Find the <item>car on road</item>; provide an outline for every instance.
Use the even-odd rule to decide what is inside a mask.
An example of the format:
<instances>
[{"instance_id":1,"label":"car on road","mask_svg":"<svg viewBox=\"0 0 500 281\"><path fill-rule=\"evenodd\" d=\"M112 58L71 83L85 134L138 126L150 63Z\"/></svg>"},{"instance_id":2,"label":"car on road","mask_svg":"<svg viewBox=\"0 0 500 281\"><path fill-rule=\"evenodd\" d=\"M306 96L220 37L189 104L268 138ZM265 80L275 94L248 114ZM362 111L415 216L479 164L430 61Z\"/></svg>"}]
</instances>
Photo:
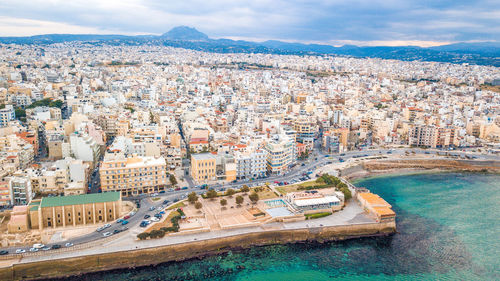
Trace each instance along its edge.
<instances>
[{"instance_id":1,"label":"car on road","mask_svg":"<svg viewBox=\"0 0 500 281\"><path fill-rule=\"evenodd\" d=\"M31 252L38 252L38 249L37 248L33 248L33 247L28 250Z\"/></svg>"},{"instance_id":2,"label":"car on road","mask_svg":"<svg viewBox=\"0 0 500 281\"><path fill-rule=\"evenodd\" d=\"M150 215L146 214L144 217L144 219L147 219L151 217Z\"/></svg>"},{"instance_id":3,"label":"car on road","mask_svg":"<svg viewBox=\"0 0 500 281\"><path fill-rule=\"evenodd\" d=\"M130 218L130 215L126 215L126 217L125 215L123 219L126 220Z\"/></svg>"},{"instance_id":4,"label":"car on road","mask_svg":"<svg viewBox=\"0 0 500 281\"><path fill-rule=\"evenodd\" d=\"M122 220L121 218L117 220L116 223L122 223L123 222L123 218Z\"/></svg>"},{"instance_id":5,"label":"car on road","mask_svg":"<svg viewBox=\"0 0 500 281\"><path fill-rule=\"evenodd\" d=\"M47 251L51 249L51 248L47 246L42 248L43 251Z\"/></svg>"},{"instance_id":6,"label":"car on road","mask_svg":"<svg viewBox=\"0 0 500 281\"><path fill-rule=\"evenodd\" d=\"M176 187L175 190L176 191L178 191L182 189L180 187Z\"/></svg>"},{"instance_id":7,"label":"car on road","mask_svg":"<svg viewBox=\"0 0 500 281\"><path fill-rule=\"evenodd\" d=\"M161 206L160 206L156 208L158 209L156 210L161 211L165 209Z\"/></svg>"},{"instance_id":8,"label":"car on road","mask_svg":"<svg viewBox=\"0 0 500 281\"><path fill-rule=\"evenodd\" d=\"M133 211L134 212L129 213L130 218L131 217L135 215L137 213Z\"/></svg>"},{"instance_id":9,"label":"car on road","mask_svg":"<svg viewBox=\"0 0 500 281\"><path fill-rule=\"evenodd\" d=\"M148 209L151 211L155 210L155 208L156 207L152 206Z\"/></svg>"},{"instance_id":10,"label":"car on road","mask_svg":"<svg viewBox=\"0 0 500 281\"><path fill-rule=\"evenodd\" d=\"M104 228L108 228L111 227L111 224L106 224L102 227Z\"/></svg>"},{"instance_id":11,"label":"car on road","mask_svg":"<svg viewBox=\"0 0 500 281\"><path fill-rule=\"evenodd\" d=\"M163 203L165 205L166 205L171 201L167 200L164 200Z\"/></svg>"},{"instance_id":12,"label":"car on road","mask_svg":"<svg viewBox=\"0 0 500 281\"><path fill-rule=\"evenodd\" d=\"M54 246L53 244L51 248L54 249L60 249L61 247L62 246L58 244L54 244Z\"/></svg>"},{"instance_id":13,"label":"car on road","mask_svg":"<svg viewBox=\"0 0 500 281\"><path fill-rule=\"evenodd\" d=\"M16 251L16 255L17 254L25 253L27 251L23 249L17 249Z\"/></svg>"},{"instance_id":14,"label":"car on road","mask_svg":"<svg viewBox=\"0 0 500 281\"><path fill-rule=\"evenodd\" d=\"M100 227L96 229L96 232L100 232L105 229L104 227Z\"/></svg>"},{"instance_id":15,"label":"car on road","mask_svg":"<svg viewBox=\"0 0 500 281\"><path fill-rule=\"evenodd\" d=\"M121 232L119 229L115 229L113 232L113 234L116 234Z\"/></svg>"},{"instance_id":16,"label":"car on road","mask_svg":"<svg viewBox=\"0 0 500 281\"><path fill-rule=\"evenodd\" d=\"M0 253L0 255L7 255L8 253L8 251L6 250L1 250Z\"/></svg>"},{"instance_id":17,"label":"car on road","mask_svg":"<svg viewBox=\"0 0 500 281\"><path fill-rule=\"evenodd\" d=\"M69 242L65 244L65 247L71 247L75 244Z\"/></svg>"},{"instance_id":18,"label":"car on road","mask_svg":"<svg viewBox=\"0 0 500 281\"><path fill-rule=\"evenodd\" d=\"M37 249L41 249L41 248L45 247L45 245L40 243L34 243L32 247Z\"/></svg>"},{"instance_id":19,"label":"car on road","mask_svg":"<svg viewBox=\"0 0 500 281\"><path fill-rule=\"evenodd\" d=\"M122 223L122 225L125 225L129 223L129 221L128 220L124 220Z\"/></svg>"},{"instance_id":20,"label":"car on road","mask_svg":"<svg viewBox=\"0 0 500 281\"><path fill-rule=\"evenodd\" d=\"M178 200L180 199L177 198L173 199L173 201L174 203L180 201Z\"/></svg>"},{"instance_id":21,"label":"car on road","mask_svg":"<svg viewBox=\"0 0 500 281\"><path fill-rule=\"evenodd\" d=\"M101 235L103 235L103 237L107 237L112 235L112 233L110 232L105 232Z\"/></svg>"},{"instance_id":22,"label":"car on road","mask_svg":"<svg viewBox=\"0 0 500 281\"><path fill-rule=\"evenodd\" d=\"M189 187L185 186L180 189L184 190L187 190L188 188Z\"/></svg>"}]
</instances>

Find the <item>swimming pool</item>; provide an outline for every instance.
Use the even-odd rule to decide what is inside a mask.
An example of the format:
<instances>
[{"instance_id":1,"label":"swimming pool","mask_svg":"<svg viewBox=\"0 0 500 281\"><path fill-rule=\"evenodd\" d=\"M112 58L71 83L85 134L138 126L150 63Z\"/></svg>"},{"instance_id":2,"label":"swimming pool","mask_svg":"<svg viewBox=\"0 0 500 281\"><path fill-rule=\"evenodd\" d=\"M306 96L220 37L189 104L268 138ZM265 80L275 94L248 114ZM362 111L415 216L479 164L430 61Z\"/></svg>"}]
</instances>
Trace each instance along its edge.
<instances>
[{"instance_id":1,"label":"swimming pool","mask_svg":"<svg viewBox=\"0 0 500 281\"><path fill-rule=\"evenodd\" d=\"M286 202L285 204L284 200L280 199L277 199L273 200L263 201L270 207L281 207L286 206Z\"/></svg>"}]
</instances>

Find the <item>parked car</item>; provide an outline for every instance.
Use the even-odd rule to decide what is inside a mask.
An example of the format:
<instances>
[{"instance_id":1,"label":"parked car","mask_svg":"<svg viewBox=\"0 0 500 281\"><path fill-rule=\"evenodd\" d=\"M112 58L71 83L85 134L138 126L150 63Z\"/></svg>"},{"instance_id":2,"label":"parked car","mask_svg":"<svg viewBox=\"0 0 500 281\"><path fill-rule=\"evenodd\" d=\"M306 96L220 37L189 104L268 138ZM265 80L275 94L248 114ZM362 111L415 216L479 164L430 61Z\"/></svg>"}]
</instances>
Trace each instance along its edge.
<instances>
[{"instance_id":1,"label":"parked car","mask_svg":"<svg viewBox=\"0 0 500 281\"><path fill-rule=\"evenodd\" d=\"M158 217L155 217L151 218L151 221L156 222L160 221L159 220L159 218Z\"/></svg>"},{"instance_id":2,"label":"parked car","mask_svg":"<svg viewBox=\"0 0 500 281\"><path fill-rule=\"evenodd\" d=\"M120 223L123 222L123 218L122 220L121 218L117 220L116 223Z\"/></svg>"},{"instance_id":3,"label":"parked car","mask_svg":"<svg viewBox=\"0 0 500 281\"><path fill-rule=\"evenodd\" d=\"M148 222L144 221L142 221L139 226L142 227L146 227L148 224Z\"/></svg>"},{"instance_id":4,"label":"parked car","mask_svg":"<svg viewBox=\"0 0 500 281\"><path fill-rule=\"evenodd\" d=\"M23 249L17 249L16 251L16 255L17 254L25 253L27 251Z\"/></svg>"},{"instance_id":5,"label":"parked car","mask_svg":"<svg viewBox=\"0 0 500 281\"><path fill-rule=\"evenodd\" d=\"M51 248L47 246L42 248L43 251L47 251L51 249Z\"/></svg>"},{"instance_id":6,"label":"parked car","mask_svg":"<svg viewBox=\"0 0 500 281\"><path fill-rule=\"evenodd\" d=\"M41 248L45 247L45 245L40 243L36 243L35 245L34 243L32 247L37 249L41 249Z\"/></svg>"},{"instance_id":7,"label":"parked car","mask_svg":"<svg viewBox=\"0 0 500 281\"><path fill-rule=\"evenodd\" d=\"M185 186L180 189L184 190L189 189L187 188L189 187Z\"/></svg>"},{"instance_id":8,"label":"parked car","mask_svg":"<svg viewBox=\"0 0 500 281\"><path fill-rule=\"evenodd\" d=\"M7 255L8 253L8 251L6 250L1 250L0 253L0 255Z\"/></svg>"},{"instance_id":9,"label":"parked car","mask_svg":"<svg viewBox=\"0 0 500 281\"><path fill-rule=\"evenodd\" d=\"M111 227L111 224L106 224L102 227L107 228Z\"/></svg>"},{"instance_id":10,"label":"parked car","mask_svg":"<svg viewBox=\"0 0 500 281\"><path fill-rule=\"evenodd\" d=\"M98 232L100 232L105 229L104 227L100 227L95 230Z\"/></svg>"},{"instance_id":11,"label":"parked car","mask_svg":"<svg viewBox=\"0 0 500 281\"><path fill-rule=\"evenodd\" d=\"M150 215L146 214L144 217L144 219L147 219L151 217Z\"/></svg>"},{"instance_id":12,"label":"parked car","mask_svg":"<svg viewBox=\"0 0 500 281\"><path fill-rule=\"evenodd\" d=\"M165 205L169 203L171 201L167 200L164 200L163 203Z\"/></svg>"},{"instance_id":13,"label":"parked car","mask_svg":"<svg viewBox=\"0 0 500 281\"><path fill-rule=\"evenodd\" d=\"M65 244L65 247L71 247L75 244L69 242Z\"/></svg>"},{"instance_id":14,"label":"parked car","mask_svg":"<svg viewBox=\"0 0 500 281\"><path fill-rule=\"evenodd\" d=\"M129 223L129 221L125 220L122 222L122 225L125 225Z\"/></svg>"},{"instance_id":15,"label":"parked car","mask_svg":"<svg viewBox=\"0 0 500 281\"><path fill-rule=\"evenodd\" d=\"M135 215L136 213L137 212L132 212L128 215L131 217Z\"/></svg>"},{"instance_id":16,"label":"parked car","mask_svg":"<svg viewBox=\"0 0 500 281\"><path fill-rule=\"evenodd\" d=\"M38 248L30 248L29 251L32 252L38 252Z\"/></svg>"},{"instance_id":17,"label":"parked car","mask_svg":"<svg viewBox=\"0 0 500 281\"><path fill-rule=\"evenodd\" d=\"M54 249L60 249L61 247L62 246L58 244L54 244L54 246L53 244L51 248Z\"/></svg>"},{"instance_id":18,"label":"parked car","mask_svg":"<svg viewBox=\"0 0 500 281\"><path fill-rule=\"evenodd\" d=\"M116 234L121 232L119 229L115 229L113 232L113 234Z\"/></svg>"},{"instance_id":19,"label":"parked car","mask_svg":"<svg viewBox=\"0 0 500 281\"><path fill-rule=\"evenodd\" d=\"M156 207L152 206L148 209L151 211L155 210L155 208Z\"/></svg>"},{"instance_id":20,"label":"parked car","mask_svg":"<svg viewBox=\"0 0 500 281\"><path fill-rule=\"evenodd\" d=\"M126 220L130 218L130 215L126 215L126 217L125 215L123 219Z\"/></svg>"},{"instance_id":21,"label":"parked car","mask_svg":"<svg viewBox=\"0 0 500 281\"><path fill-rule=\"evenodd\" d=\"M102 235L105 237L111 236L113 234L110 232L104 232Z\"/></svg>"}]
</instances>

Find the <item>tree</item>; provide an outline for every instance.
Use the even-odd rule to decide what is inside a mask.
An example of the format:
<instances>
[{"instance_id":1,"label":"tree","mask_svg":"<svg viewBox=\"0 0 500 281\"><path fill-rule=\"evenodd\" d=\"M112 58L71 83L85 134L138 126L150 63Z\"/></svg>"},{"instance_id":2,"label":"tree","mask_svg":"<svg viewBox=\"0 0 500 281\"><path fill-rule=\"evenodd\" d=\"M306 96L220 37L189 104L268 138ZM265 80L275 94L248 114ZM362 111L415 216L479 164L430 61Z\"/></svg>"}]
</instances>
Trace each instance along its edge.
<instances>
[{"instance_id":1,"label":"tree","mask_svg":"<svg viewBox=\"0 0 500 281\"><path fill-rule=\"evenodd\" d=\"M188 201L192 204L196 202L198 199L198 197L196 193L194 192L190 192L192 193L189 193L188 197Z\"/></svg>"},{"instance_id":2,"label":"tree","mask_svg":"<svg viewBox=\"0 0 500 281\"><path fill-rule=\"evenodd\" d=\"M138 234L137 237L138 239L143 240L147 239L149 237L149 233L145 232Z\"/></svg>"},{"instance_id":3,"label":"tree","mask_svg":"<svg viewBox=\"0 0 500 281\"><path fill-rule=\"evenodd\" d=\"M212 199L216 197L217 197L217 192L214 190L212 189L208 191L207 190L206 197Z\"/></svg>"},{"instance_id":4,"label":"tree","mask_svg":"<svg viewBox=\"0 0 500 281\"><path fill-rule=\"evenodd\" d=\"M220 201L220 205L223 207L225 207L227 204L227 200L225 199L221 199Z\"/></svg>"},{"instance_id":5,"label":"tree","mask_svg":"<svg viewBox=\"0 0 500 281\"><path fill-rule=\"evenodd\" d=\"M243 203L244 199L242 196L238 196L234 199L236 200L236 204L239 206Z\"/></svg>"},{"instance_id":6,"label":"tree","mask_svg":"<svg viewBox=\"0 0 500 281\"><path fill-rule=\"evenodd\" d=\"M170 182L172 185L176 185L177 183L177 181L174 175L172 173L170 176Z\"/></svg>"},{"instance_id":7,"label":"tree","mask_svg":"<svg viewBox=\"0 0 500 281\"><path fill-rule=\"evenodd\" d=\"M250 194L249 197L249 198L252 202L254 205L259 199L259 195L256 193L254 192Z\"/></svg>"},{"instance_id":8,"label":"tree","mask_svg":"<svg viewBox=\"0 0 500 281\"><path fill-rule=\"evenodd\" d=\"M235 190L230 188L230 190L229 188L226 192L226 195L232 197L232 195L234 195L236 193Z\"/></svg>"},{"instance_id":9,"label":"tree","mask_svg":"<svg viewBox=\"0 0 500 281\"><path fill-rule=\"evenodd\" d=\"M242 192L246 192L245 193L250 191L249 187L247 185L243 185L241 189Z\"/></svg>"},{"instance_id":10,"label":"tree","mask_svg":"<svg viewBox=\"0 0 500 281\"><path fill-rule=\"evenodd\" d=\"M195 208L198 210L202 208L202 203L200 202L196 202L195 204Z\"/></svg>"}]
</instances>

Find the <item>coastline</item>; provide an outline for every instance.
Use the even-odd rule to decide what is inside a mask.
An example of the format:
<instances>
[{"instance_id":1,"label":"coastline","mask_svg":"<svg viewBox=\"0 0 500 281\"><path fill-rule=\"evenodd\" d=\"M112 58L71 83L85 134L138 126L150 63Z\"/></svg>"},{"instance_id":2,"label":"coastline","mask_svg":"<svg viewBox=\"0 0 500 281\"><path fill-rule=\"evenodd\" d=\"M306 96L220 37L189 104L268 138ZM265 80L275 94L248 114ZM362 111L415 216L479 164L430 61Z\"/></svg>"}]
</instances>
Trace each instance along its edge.
<instances>
[{"instance_id":1,"label":"coastline","mask_svg":"<svg viewBox=\"0 0 500 281\"><path fill-rule=\"evenodd\" d=\"M484 162L478 161L460 161L448 159L439 159L439 161L433 160L407 160L402 163L392 160L378 160L360 163L354 167L356 169L345 169L341 171L343 177L348 180L354 183L363 179L380 176L392 176L422 174L449 173L477 173L500 174L500 161L488 161L486 166ZM370 168L377 164L385 163L384 162L388 163L387 167L383 165L377 169ZM413 164L418 168L408 168L408 165L412 165ZM429 163L421 163L424 161Z\"/></svg>"},{"instance_id":2,"label":"coastline","mask_svg":"<svg viewBox=\"0 0 500 281\"><path fill-rule=\"evenodd\" d=\"M68 258L54 259L34 262L16 263L8 267L0 268L0 280L42 279L60 278L101 271L148 266L174 261L182 261L190 259L202 258L209 255L221 254L231 250L238 250L258 246L297 243L320 243L365 237L386 236L394 234L396 230L395 221L382 223L363 223L359 224L318 227L303 229L268 231L249 233L231 236L150 248L146 248L95 255L88 255Z\"/></svg>"},{"instance_id":3,"label":"coastline","mask_svg":"<svg viewBox=\"0 0 500 281\"><path fill-rule=\"evenodd\" d=\"M140 248L96 254L85 254L66 257L54 257L53 259L36 261L21 261L0 268L0 280L40 279L59 278L81 275L87 273L137 267L151 266L168 262L202 258L207 256L221 254L231 250L239 250L257 246L298 243L320 243L365 237L387 236L396 233L396 222L389 223L356 223L345 225L336 225L280 230L265 230L235 235L174 244ZM396 175L406 175L426 173L484 172L484 166L479 162L475 165L467 164L473 169L466 169L462 167L454 169L449 166L440 167L438 162L447 160L441 160L434 163L431 168L420 168L394 167L376 170L366 168L366 161L351 167L348 173L342 172L344 178L354 182L369 177ZM500 173L500 162L496 161L493 169L487 169L488 172ZM405 160L403 166L408 166L410 160Z\"/></svg>"}]
</instances>

